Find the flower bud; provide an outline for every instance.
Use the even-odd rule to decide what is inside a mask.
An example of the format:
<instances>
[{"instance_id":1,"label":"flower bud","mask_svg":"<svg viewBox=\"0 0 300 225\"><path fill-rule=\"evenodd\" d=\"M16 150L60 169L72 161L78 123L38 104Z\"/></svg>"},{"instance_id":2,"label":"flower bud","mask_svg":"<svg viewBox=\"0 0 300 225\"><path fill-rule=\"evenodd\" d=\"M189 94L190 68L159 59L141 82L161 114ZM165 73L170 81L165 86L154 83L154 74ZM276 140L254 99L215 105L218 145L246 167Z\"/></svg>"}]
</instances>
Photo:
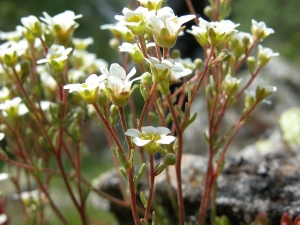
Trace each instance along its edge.
<instances>
[{"instance_id":1,"label":"flower bud","mask_svg":"<svg viewBox=\"0 0 300 225\"><path fill-rule=\"evenodd\" d=\"M141 75L141 83L144 85L152 85L152 77L151 73L147 72L145 72L145 73Z\"/></svg>"},{"instance_id":2,"label":"flower bud","mask_svg":"<svg viewBox=\"0 0 300 225\"><path fill-rule=\"evenodd\" d=\"M171 54L172 58L175 59L180 58L181 54L181 51L178 49L174 49Z\"/></svg>"},{"instance_id":3,"label":"flower bud","mask_svg":"<svg viewBox=\"0 0 300 225\"><path fill-rule=\"evenodd\" d=\"M247 59L247 63L249 70L250 74L253 74L256 68L256 61L255 57L251 56L250 55Z\"/></svg>"},{"instance_id":4,"label":"flower bud","mask_svg":"<svg viewBox=\"0 0 300 225\"><path fill-rule=\"evenodd\" d=\"M263 85L259 85L258 87L257 85L256 92L256 97L257 101L261 101L263 100L271 94L277 90L277 87L273 86Z\"/></svg>"},{"instance_id":5,"label":"flower bud","mask_svg":"<svg viewBox=\"0 0 300 225\"><path fill-rule=\"evenodd\" d=\"M157 89L162 93L160 94L167 95L169 93L169 89L170 83L169 85L169 80L167 77L166 79L159 83L157 87Z\"/></svg>"},{"instance_id":6,"label":"flower bud","mask_svg":"<svg viewBox=\"0 0 300 225\"><path fill-rule=\"evenodd\" d=\"M119 109L116 105L112 104L110 108L110 112L112 116L118 116L119 114Z\"/></svg>"},{"instance_id":7,"label":"flower bud","mask_svg":"<svg viewBox=\"0 0 300 225\"><path fill-rule=\"evenodd\" d=\"M214 15L214 11L212 6L209 5L205 7L204 10L204 15L210 19L211 20L213 20Z\"/></svg>"},{"instance_id":8,"label":"flower bud","mask_svg":"<svg viewBox=\"0 0 300 225\"><path fill-rule=\"evenodd\" d=\"M201 70L201 69L203 65L203 60L200 58L198 58L194 60L194 64L195 64L197 69L200 70Z\"/></svg>"},{"instance_id":9,"label":"flower bud","mask_svg":"<svg viewBox=\"0 0 300 225\"><path fill-rule=\"evenodd\" d=\"M177 159L175 154L173 153L168 153L164 156L163 163L165 166L171 165L175 165Z\"/></svg>"},{"instance_id":10,"label":"flower bud","mask_svg":"<svg viewBox=\"0 0 300 225\"><path fill-rule=\"evenodd\" d=\"M226 93L228 96L232 96L237 91L239 87L240 80L237 79L228 74L225 78L222 84L223 87L226 92Z\"/></svg>"},{"instance_id":11,"label":"flower bud","mask_svg":"<svg viewBox=\"0 0 300 225\"><path fill-rule=\"evenodd\" d=\"M145 102L148 98L150 94L150 88L146 87L141 84L140 86L140 90L141 94L143 97L143 98Z\"/></svg>"}]
</instances>

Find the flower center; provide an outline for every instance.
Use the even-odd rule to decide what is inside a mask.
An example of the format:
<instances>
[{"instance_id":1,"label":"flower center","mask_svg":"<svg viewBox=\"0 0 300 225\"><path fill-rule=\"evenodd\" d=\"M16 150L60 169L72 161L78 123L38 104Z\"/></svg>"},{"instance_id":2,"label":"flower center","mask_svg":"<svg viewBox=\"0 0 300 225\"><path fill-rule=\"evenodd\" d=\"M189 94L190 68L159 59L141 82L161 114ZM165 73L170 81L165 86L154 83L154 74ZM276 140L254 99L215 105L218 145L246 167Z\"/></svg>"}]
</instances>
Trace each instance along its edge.
<instances>
[{"instance_id":1,"label":"flower center","mask_svg":"<svg viewBox=\"0 0 300 225\"><path fill-rule=\"evenodd\" d=\"M140 138L143 140L148 140L157 141L161 139L160 135L154 133L148 134L147 134L143 132Z\"/></svg>"}]
</instances>

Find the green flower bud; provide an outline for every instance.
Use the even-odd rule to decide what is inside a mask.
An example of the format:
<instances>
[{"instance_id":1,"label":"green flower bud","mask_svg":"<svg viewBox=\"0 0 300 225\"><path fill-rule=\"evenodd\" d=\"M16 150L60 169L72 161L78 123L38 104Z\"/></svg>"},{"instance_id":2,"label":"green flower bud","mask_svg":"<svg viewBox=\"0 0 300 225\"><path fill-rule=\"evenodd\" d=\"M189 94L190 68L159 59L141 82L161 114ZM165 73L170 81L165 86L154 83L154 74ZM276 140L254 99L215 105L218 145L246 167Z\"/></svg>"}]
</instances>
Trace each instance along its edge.
<instances>
[{"instance_id":1,"label":"green flower bud","mask_svg":"<svg viewBox=\"0 0 300 225\"><path fill-rule=\"evenodd\" d=\"M236 78L231 76L231 75L228 74L225 78L222 84L223 87L226 92L226 94L229 96L233 96L231 95L235 94L239 87L239 84L241 80L236 79Z\"/></svg>"},{"instance_id":2,"label":"green flower bud","mask_svg":"<svg viewBox=\"0 0 300 225\"><path fill-rule=\"evenodd\" d=\"M167 77L166 79L159 83L157 87L157 89L162 93L160 94L167 95L169 93L169 89L170 83L169 85L169 80Z\"/></svg>"},{"instance_id":3,"label":"green flower bud","mask_svg":"<svg viewBox=\"0 0 300 225\"><path fill-rule=\"evenodd\" d=\"M201 70L201 69L203 65L203 60L200 58L198 58L194 60L194 64L195 64L197 69L200 70Z\"/></svg>"},{"instance_id":4,"label":"green flower bud","mask_svg":"<svg viewBox=\"0 0 300 225\"><path fill-rule=\"evenodd\" d=\"M141 94L143 97L143 98L145 102L148 98L150 94L150 87L145 86L141 84L140 85L140 90Z\"/></svg>"},{"instance_id":5,"label":"green flower bud","mask_svg":"<svg viewBox=\"0 0 300 225\"><path fill-rule=\"evenodd\" d=\"M274 86L263 85L259 85L258 87L257 85L256 92L256 97L257 101L261 101L263 100L271 94L277 90L278 89Z\"/></svg>"},{"instance_id":6,"label":"green flower bud","mask_svg":"<svg viewBox=\"0 0 300 225\"><path fill-rule=\"evenodd\" d=\"M175 154L173 153L168 153L164 156L163 163L165 166L171 165L175 165L177 158Z\"/></svg>"},{"instance_id":7,"label":"green flower bud","mask_svg":"<svg viewBox=\"0 0 300 225\"><path fill-rule=\"evenodd\" d=\"M128 25L127 23L126 27L131 30L132 33L137 36L141 36L143 35L145 31L146 21L144 20L140 20L137 25Z\"/></svg>"},{"instance_id":8,"label":"green flower bud","mask_svg":"<svg viewBox=\"0 0 300 225\"><path fill-rule=\"evenodd\" d=\"M119 109L116 105L112 104L110 108L110 112L112 116L118 116L119 114Z\"/></svg>"},{"instance_id":9,"label":"green flower bud","mask_svg":"<svg viewBox=\"0 0 300 225\"><path fill-rule=\"evenodd\" d=\"M147 85L152 85L152 77L151 73L147 72L145 72L145 73L141 75L141 83L146 86Z\"/></svg>"},{"instance_id":10,"label":"green flower bud","mask_svg":"<svg viewBox=\"0 0 300 225\"><path fill-rule=\"evenodd\" d=\"M253 74L256 68L256 61L255 57L251 56L250 55L247 59L247 62L246 60L249 70L250 74Z\"/></svg>"},{"instance_id":11,"label":"green flower bud","mask_svg":"<svg viewBox=\"0 0 300 225\"><path fill-rule=\"evenodd\" d=\"M174 49L171 54L171 57L174 59L180 58L181 54L181 51L178 49Z\"/></svg>"},{"instance_id":12,"label":"green flower bud","mask_svg":"<svg viewBox=\"0 0 300 225\"><path fill-rule=\"evenodd\" d=\"M45 45L49 48L54 42L54 38L52 32L48 29L47 28L44 32Z\"/></svg>"},{"instance_id":13,"label":"green flower bud","mask_svg":"<svg viewBox=\"0 0 300 225\"><path fill-rule=\"evenodd\" d=\"M214 11L212 6L209 5L205 7L204 10L204 15L210 19L211 20L213 20L214 15Z\"/></svg>"}]
</instances>

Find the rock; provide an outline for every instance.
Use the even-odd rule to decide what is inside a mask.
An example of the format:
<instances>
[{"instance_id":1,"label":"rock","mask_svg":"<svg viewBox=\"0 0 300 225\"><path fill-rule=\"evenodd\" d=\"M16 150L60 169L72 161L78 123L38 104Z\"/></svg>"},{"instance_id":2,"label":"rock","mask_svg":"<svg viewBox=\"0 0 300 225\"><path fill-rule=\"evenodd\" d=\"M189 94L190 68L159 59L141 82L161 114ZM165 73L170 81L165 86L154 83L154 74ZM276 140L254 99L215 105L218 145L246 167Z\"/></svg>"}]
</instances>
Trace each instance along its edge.
<instances>
[{"instance_id":1,"label":"rock","mask_svg":"<svg viewBox=\"0 0 300 225\"><path fill-rule=\"evenodd\" d=\"M292 216L300 215L300 157L290 152L278 152L276 153L259 154L254 157L246 158L239 156L228 158L223 173L219 176L217 194L217 212L218 216L225 215L230 219L231 224L238 224L242 222L248 225L260 211L267 213L272 224L279 224L280 218L283 212L287 212ZM185 207L186 219L191 222L197 218L201 197L206 167L206 158L201 156L189 154L184 154L182 164L183 192ZM174 218L173 224L177 224L173 208L169 198L169 194L167 177L165 172L164 172L156 177L155 188L156 201L163 207L169 218ZM109 171L98 180L98 187L102 190L116 197L121 196L117 186L116 171ZM114 212L120 224L124 224L126 213L126 221L132 222L131 211L120 208L110 203L110 210ZM172 166L168 168L169 172L171 192L176 195L176 179L175 170ZM139 187L147 194L147 184L142 182Z\"/></svg>"}]
</instances>

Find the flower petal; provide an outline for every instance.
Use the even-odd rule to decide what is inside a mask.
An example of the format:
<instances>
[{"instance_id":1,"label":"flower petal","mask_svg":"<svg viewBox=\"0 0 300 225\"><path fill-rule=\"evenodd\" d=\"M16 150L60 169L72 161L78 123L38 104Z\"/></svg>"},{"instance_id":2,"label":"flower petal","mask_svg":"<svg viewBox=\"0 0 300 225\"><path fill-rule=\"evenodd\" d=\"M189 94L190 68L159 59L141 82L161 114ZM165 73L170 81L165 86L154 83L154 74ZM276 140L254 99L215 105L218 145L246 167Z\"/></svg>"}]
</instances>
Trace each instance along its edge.
<instances>
[{"instance_id":1,"label":"flower petal","mask_svg":"<svg viewBox=\"0 0 300 225\"><path fill-rule=\"evenodd\" d=\"M147 127L143 127L141 128L142 132L146 133L147 134L157 133L156 132L156 128L152 126L145 126Z\"/></svg>"},{"instance_id":2,"label":"flower petal","mask_svg":"<svg viewBox=\"0 0 300 225\"><path fill-rule=\"evenodd\" d=\"M125 133L125 135L133 137L140 137L141 136L141 132L139 130L130 128L131 129L128 129Z\"/></svg>"},{"instance_id":3,"label":"flower petal","mask_svg":"<svg viewBox=\"0 0 300 225\"><path fill-rule=\"evenodd\" d=\"M169 144L175 140L175 137L173 136L164 136L163 138L157 141L156 142L160 144Z\"/></svg>"},{"instance_id":4,"label":"flower petal","mask_svg":"<svg viewBox=\"0 0 300 225\"><path fill-rule=\"evenodd\" d=\"M150 142L152 140L143 140L138 137L134 137L133 140L134 143L138 146L143 146Z\"/></svg>"}]
</instances>

